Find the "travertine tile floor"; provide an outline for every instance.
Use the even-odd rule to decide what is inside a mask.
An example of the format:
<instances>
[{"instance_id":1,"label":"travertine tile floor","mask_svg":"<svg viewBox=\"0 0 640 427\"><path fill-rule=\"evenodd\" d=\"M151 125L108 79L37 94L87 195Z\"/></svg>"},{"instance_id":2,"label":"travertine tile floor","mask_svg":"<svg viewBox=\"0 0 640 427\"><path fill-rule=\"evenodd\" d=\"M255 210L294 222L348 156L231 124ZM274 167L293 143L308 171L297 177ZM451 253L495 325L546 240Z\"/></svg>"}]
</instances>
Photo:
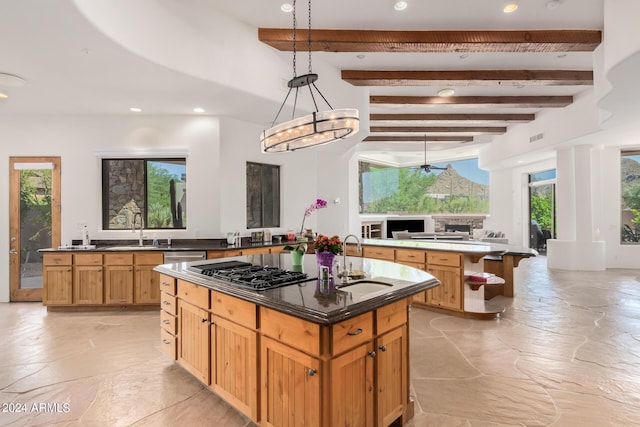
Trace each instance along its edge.
<instances>
[{"instance_id":1,"label":"travertine tile floor","mask_svg":"<svg viewBox=\"0 0 640 427\"><path fill-rule=\"evenodd\" d=\"M523 261L516 272L517 294L502 319L489 321L471 320L415 309L411 312L412 390L416 403L416 416L409 424L414 427L431 426L640 426L640 270L611 270L604 272L549 272L543 257ZM47 313L39 303L0 304L0 328L2 335L0 362L0 425L121 426L249 426L248 422L159 352L159 315L154 312L126 313Z\"/></svg>"}]
</instances>

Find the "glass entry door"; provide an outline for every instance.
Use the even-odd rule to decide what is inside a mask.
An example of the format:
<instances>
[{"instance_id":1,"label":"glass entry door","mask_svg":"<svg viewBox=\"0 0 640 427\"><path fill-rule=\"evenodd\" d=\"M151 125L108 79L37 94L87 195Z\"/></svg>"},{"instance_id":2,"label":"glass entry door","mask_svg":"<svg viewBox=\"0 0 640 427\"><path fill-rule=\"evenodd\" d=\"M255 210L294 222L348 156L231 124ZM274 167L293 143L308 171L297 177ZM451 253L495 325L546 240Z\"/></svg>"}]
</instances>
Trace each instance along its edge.
<instances>
[{"instance_id":1,"label":"glass entry door","mask_svg":"<svg viewBox=\"0 0 640 427\"><path fill-rule=\"evenodd\" d=\"M556 218L555 179L555 170L550 170L529 175L529 211L530 237L529 242L530 248L535 249L542 254L546 254L547 240L556 238Z\"/></svg>"},{"instance_id":2,"label":"glass entry door","mask_svg":"<svg viewBox=\"0 0 640 427\"><path fill-rule=\"evenodd\" d=\"M38 252L39 249L56 247L60 244L60 157L10 157L10 242L9 246L10 296L10 301L42 301L42 254Z\"/></svg>"}]
</instances>

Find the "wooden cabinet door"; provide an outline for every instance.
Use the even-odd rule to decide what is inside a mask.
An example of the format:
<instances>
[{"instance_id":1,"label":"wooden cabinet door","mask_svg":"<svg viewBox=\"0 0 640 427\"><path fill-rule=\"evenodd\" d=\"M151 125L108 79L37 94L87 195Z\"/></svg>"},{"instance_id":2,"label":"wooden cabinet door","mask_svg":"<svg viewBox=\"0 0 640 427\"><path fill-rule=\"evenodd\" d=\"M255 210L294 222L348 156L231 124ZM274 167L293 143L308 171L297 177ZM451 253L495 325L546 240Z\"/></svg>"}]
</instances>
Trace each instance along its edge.
<instances>
[{"instance_id":1,"label":"wooden cabinet door","mask_svg":"<svg viewBox=\"0 0 640 427\"><path fill-rule=\"evenodd\" d=\"M103 270L102 266L93 266L82 265L74 267L73 292L73 298L74 304L83 305L94 305L103 303Z\"/></svg>"},{"instance_id":2,"label":"wooden cabinet door","mask_svg":"<svg viewBox=\"0 0 640 427\"><path fill-rule=\"evenodd\" d=\"M375 354L372 350L371 343L360 346L332 360L331 365L330 400L331 426L373 426L374 420L374 394L373 367Z\"/></svg>"},{"instance_id":3,"label":"wooden cabinet door","mask_svg":"<svg viewBox=\"0 0 640 427\"><path fill-rule=\"evenodd\" d=\"M320 361L315 358L263 336L261 342L261 394L260 419L263 426L317 427L323 424L320 409L321 405L321 382L324 373L320 371Z\"/></svg>"},{"instance_id":4,"label":"wooden cabinet door","mask_svg":"<svg viewBox=\"0 0 640 427\"><path fill-rule=\"evenodd\" d=\"M376 340L376 354L377 404L377 425L383 427L388 426L404 413L408 399L408 386L407 382L408 372L408 350L407 329L405 325L384 334Z\"/></svg>"},{"instance_id":5,"label":"wooden cabinet door","mask_svg":"<svg viewBox=\"0 0 640 427\"><path fill-rule=\"evenodd\" d=\"M209 314L207 311L190 304L182 300L178 300L178 362L188 371L205 384L210 384L209 379L209 363L210 347Z\"/></svg>"},{"instance_id":6,"label":"wooden cabinet door","mask_svg":"<svg viewBox=\"0 0 640 427\"><path fill-rule=\"evenodd\" d=\"M134 273L134 302L137 304L159 304L160 300L160 274L152 269L155 267L152 265L136 265Z\"/></svg>"},{"instance_id":7,"label":"wooden cabinet door","mask_svg":"<svg viewBox=\"0 0 640 427\"><path fill-rule=\"evenodd\" d=\"M43 269L43 305L47 306L54 305L67 305L72 304L72 285L73 281L72 268L69 264L69 266L45 266Z\"/></svg>"},{"instance_id":8,"label":"wooden cabinet door","mask_svg":"<svg viewBox=\"0 0 640 427\"><path fill-rule=\"evenodd\" d=\"M233 406L253 420L258 420L258 384L257 333L253 330L248 329L217 316L212 316L211 339L211 362L210 369L212 389Z\"/></svg>"},{"instance_id":9,"label":"wooden cabinet door","mask_svg":"<svg viewBox=\"0 0 640 427\"><path fill-rule=\"evenodd\" d=\"M129 265L123 266L105 266L105 304L133 304L133 285L134 281L133 266Z\"/></svg>"},{"instance_id":10,"label":"wooden cabinet door","mask_svg":"<svg viewBox=\"0 0 640 427\"><path fill-rule=\"evenodd\" d=\"M462 275L460 267L456 267L435 265L429 265L427 271L440 281L440 286L427 290L427 303L434 305L457 310L462 310L462 292L463 290Z\"/></svg>"}]
</instances>

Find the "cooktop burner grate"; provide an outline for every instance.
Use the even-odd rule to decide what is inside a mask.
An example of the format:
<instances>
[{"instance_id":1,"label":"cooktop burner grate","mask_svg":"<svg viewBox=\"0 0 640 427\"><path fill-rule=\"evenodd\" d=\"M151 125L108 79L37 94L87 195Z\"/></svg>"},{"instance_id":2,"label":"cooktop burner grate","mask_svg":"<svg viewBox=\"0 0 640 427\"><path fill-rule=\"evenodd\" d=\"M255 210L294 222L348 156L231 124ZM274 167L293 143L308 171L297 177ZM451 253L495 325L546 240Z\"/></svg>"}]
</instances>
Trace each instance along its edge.
<instances>
[{"instance_id":1,"label":"cooktop burner grate","mask_svg":"<svg viewBox=\"0 0 640 427\"><path fill-rule=\"evenodd\" d=\"M221 281L238 285L256 290L265 290L287 285L299 283L311 280L306 273L285 270L275 267L253 265L249 263L237 261L226 261L217 263L207 264L187 267L187 270L193 272L215 278Z\"/></svg>"}]
</instances>

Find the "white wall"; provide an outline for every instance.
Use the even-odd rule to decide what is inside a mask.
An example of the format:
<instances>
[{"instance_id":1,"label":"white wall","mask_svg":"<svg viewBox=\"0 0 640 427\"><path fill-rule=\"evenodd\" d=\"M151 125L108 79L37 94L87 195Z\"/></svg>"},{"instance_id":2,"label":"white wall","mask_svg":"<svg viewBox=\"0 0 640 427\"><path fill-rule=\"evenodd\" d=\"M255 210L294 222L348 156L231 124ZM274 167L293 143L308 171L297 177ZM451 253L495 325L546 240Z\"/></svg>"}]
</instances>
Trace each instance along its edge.
<instances>
[{"instance_id":1,"label":"white wall","mask_svg":"<svg viewBox=\"0 0 640 427\"><path fill-rule=\"evenodd\" d=\"M340 188L333 184L343 177L330 174L326 186L326 195L317 191L316 167L318 152L311 150L285 154L261 154L259 147L259 128L251 124L235 120L201 116L127 116L42 116L16 117L0 122L2 141L0 148L0 162L8 166L9 156L60 156L62 160L62 243L81 238L78 224L87 223L91 239L135 239L130 231L101 231L101 177L100 154L136 155L136 154L187 152L187 180L188 208L187 230L155 231L146 233L149 238L213 238L224 237L224 233L231 230L241 230L246 236L245 161L249 160L282 165L282 209L283 227L274 231L299 227L305 208L319 197L328 198L335 193L329 189ZM344 211L331 208L311 214L305 225L315 229L318 215L327 215L327 232L340 232ZM8 245L4 243L5 250L0 251L0 289L0 301L9 301ZM9 242L9 226L8 209L1 209L0 214L0 241ZM8 169L4 167L0 179L0 199L8 206Z\"/></svg>"}]
</instances>

